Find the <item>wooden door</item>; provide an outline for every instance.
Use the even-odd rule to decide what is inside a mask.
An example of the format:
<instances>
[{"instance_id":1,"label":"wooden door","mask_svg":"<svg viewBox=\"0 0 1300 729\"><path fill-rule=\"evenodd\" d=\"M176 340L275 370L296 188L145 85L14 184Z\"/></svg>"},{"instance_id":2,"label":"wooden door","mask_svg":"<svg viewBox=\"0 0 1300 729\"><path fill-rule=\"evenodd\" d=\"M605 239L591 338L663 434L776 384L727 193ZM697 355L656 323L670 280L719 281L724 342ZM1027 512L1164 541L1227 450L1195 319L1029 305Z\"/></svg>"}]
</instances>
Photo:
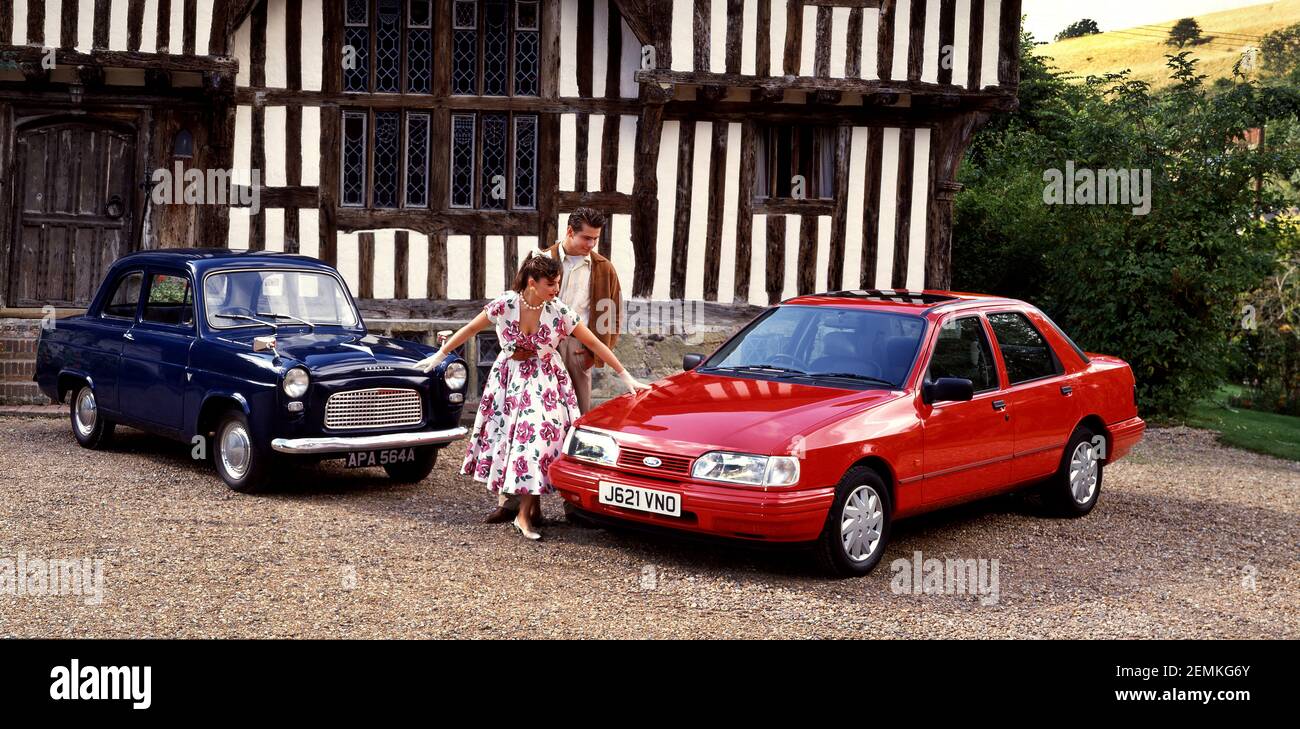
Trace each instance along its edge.
<instances>
[{"instance_id":1,"label":"wooden door","mask_svg":"<svg viewBox=\"0 0 1300 729\"><path fill-rule=\"evenodd\" d=\"M129 127L83 119L64 119L20 128L15 143L16 217L11 250L9 300L12 306L25 307L47 305L87 307L110 263L134 248L138 239L135 228L136 134Z\"/></svg>"}]
</instances>

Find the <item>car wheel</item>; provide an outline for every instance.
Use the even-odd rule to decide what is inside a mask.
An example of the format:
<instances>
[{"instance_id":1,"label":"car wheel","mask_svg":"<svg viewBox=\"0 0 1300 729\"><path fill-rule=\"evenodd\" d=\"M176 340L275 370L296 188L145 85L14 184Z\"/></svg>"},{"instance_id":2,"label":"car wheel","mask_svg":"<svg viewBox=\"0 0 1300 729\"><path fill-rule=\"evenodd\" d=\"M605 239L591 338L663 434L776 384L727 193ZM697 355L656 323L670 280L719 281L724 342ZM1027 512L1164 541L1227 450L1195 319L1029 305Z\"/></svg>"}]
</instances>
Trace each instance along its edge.
<instances>
[{"instance_id":1,"label":"car wheel","mask_svg":"<svg viewBox=\"0 0 1300 729\"><path fill-rule=\"evenodd\" d=\"M387 464L383 466L389 477L400 483L419 483L429 476L436 464L438 449L433 447L416 447L414 459L405 463Z\"/></svg>"},{"instance_id":2,"label":"car wheel","mask_svg":"<svg viewBox=\"0 0 1300 729\"><path fill-rule=\"evenodd\" d=\"M232 410L225 414L218 423L213 457L216 468L221 477L232 490L242 493L254 493L265 487L270 473L272 456L255 442L246 415L240 411Z\"/></svg>"},{"instance_id":3,"label":"car wheel","mask_svg":"<svg viewBox=\"0 0 1300 729\"><path fill-rule=\"evenodd\" d=\"M869 467L859 466L850 470L839 484L822 533L815 548L822 568L838 576L862 576L872 571L880 561L889 538L891 519L891 504L888 490L879 474Z\"/></svg>"},{"instance_id":4,"label":"car wheel","mask_svg":"<svg viewBox=\"0 0 1300 729\"><path fill-rule=\"evenodd\" d=\"M1080 517L1089 513L1095 506L1099 498L1102 484L1104 465L1100 450L1094 442L1096 435L1091 429L1080 425L1071 437L1063 453L1061 465L1056 474L1043 484L1041 493L1045 504L1056 514L1067 517Z\"/></svg>"},{"instance_id":5,"label":"car wheel","mask_svg":"<svg viewBox=\"0 0 1300 729\"><path fill-rule=\"evenodd\" d=\"M115 429L115 423L104 417L98 406L97 399L93 390L89 385L83 385L74 392L70 401L70 417L74 437L81 446L90 449L103 449L110 442Z\"/></svg>"}]
</instances>

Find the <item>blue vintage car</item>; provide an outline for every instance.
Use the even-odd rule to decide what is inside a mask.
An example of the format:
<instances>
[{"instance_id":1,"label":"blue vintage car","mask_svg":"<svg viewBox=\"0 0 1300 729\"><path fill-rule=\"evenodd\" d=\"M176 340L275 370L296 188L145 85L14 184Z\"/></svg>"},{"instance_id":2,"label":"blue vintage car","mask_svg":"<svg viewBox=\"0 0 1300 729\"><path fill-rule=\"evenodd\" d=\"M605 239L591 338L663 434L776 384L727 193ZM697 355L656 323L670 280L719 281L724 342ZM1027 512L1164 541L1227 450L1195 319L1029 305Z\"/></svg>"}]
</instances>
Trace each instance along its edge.
<instances>
[{"instance_id":1,"label":"blue vintage car","mask_svg":"<svg viewBox=\"0 0 1300 729\"><path fill-rule=\"evenodd\" d=\"M439 449L467 434L460 422L468 374L464 362L453 356L426 375L412 366L435 350L427 345L369 335L339 272L315 259L296 255L211 249L176 249L135 252L114 263L85 315L60 320L39 339L35 379L44 393L59 403L68 398L73 435L84 448L104 448L118 423L204 447L224 481L235 491L253 492L270 484L294 461L346 458L348 467L382 466L394 480L421 481L432 471Z\"/></svg>"}]
</instances>

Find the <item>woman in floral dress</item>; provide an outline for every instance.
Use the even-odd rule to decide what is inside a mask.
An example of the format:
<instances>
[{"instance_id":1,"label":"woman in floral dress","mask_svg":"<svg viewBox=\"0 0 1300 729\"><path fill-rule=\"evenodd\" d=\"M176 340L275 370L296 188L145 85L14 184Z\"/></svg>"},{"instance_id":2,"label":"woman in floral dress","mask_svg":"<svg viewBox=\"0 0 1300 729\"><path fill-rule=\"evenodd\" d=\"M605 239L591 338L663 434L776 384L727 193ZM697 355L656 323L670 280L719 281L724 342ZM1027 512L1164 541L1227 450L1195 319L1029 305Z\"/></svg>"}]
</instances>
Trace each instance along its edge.
<instances>
[{"instance_id":1,"label":"woman in floral dress","mask_svg":"<svg viewBox=\"0 0 1300 729\"><path fill-rule=\"evenodd\" d=\"M438 352L416 365L428 373L461 344L491 324L496 329L501 349L485 384L461 473L484 483L493 494L504 493L520 496L520 508L513 525L528 539L541 539L532 522L540 513L540 495L554 491L547 469L560 454L569 428L579 416L576 396L557 346L566 336L574 336L616 372L631 393L650 387L633 379L615 356L558 297L563 267L558 260L541 254L530 256L520 269L511 288L487 304L483 311L446 341Z\"/></svg>"}]
</instances>

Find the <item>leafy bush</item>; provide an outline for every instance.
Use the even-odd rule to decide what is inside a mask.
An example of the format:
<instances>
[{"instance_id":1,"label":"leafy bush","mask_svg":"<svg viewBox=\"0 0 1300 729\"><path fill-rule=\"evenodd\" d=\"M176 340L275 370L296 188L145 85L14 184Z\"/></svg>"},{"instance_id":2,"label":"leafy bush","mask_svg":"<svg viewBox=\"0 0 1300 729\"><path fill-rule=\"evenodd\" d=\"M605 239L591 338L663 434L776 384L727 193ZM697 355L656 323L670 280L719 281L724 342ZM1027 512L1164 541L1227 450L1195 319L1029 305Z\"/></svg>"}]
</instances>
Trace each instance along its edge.
<instances>
[{"instance_id":1,"label":"leafy bush","mask_svg":"<svg viewBox=\"0 0 1300 729\"><path fill-rule=\"evenodd\" d=\"M1241 143L1246 131L1266 119L1293 117L1300 106L1295 90L1242 82L1211 96L1186 52L1168 58L1174 86L1157 96L1144 84L1116 74L1074 83L1044 60L1027 55L1029 36L1025 36L1020 109L978 134L960 177L966 188L957 196L953 254L954 288L1020 297L1040 305L1087 350L1120 355L1133 365L1144 412L1181 416L1194 401L1215 388L1225 373L1229 350L1226 332L1236 321L1238 295L1257 287L1270 273L1281 241L1295 232L1265 215L1287 205L1279 187L1270 184L1257 199L1254 182L1259 175L1274 182L1288 179L1300 161L1293 148L1252 149ZM1048 205L1044 203L1045 171L1063 169L1070 160L1077 168L1150 170L1153 201L1148 215L1133 215L1132 205Z\"/></svg>"}]
</instances>

